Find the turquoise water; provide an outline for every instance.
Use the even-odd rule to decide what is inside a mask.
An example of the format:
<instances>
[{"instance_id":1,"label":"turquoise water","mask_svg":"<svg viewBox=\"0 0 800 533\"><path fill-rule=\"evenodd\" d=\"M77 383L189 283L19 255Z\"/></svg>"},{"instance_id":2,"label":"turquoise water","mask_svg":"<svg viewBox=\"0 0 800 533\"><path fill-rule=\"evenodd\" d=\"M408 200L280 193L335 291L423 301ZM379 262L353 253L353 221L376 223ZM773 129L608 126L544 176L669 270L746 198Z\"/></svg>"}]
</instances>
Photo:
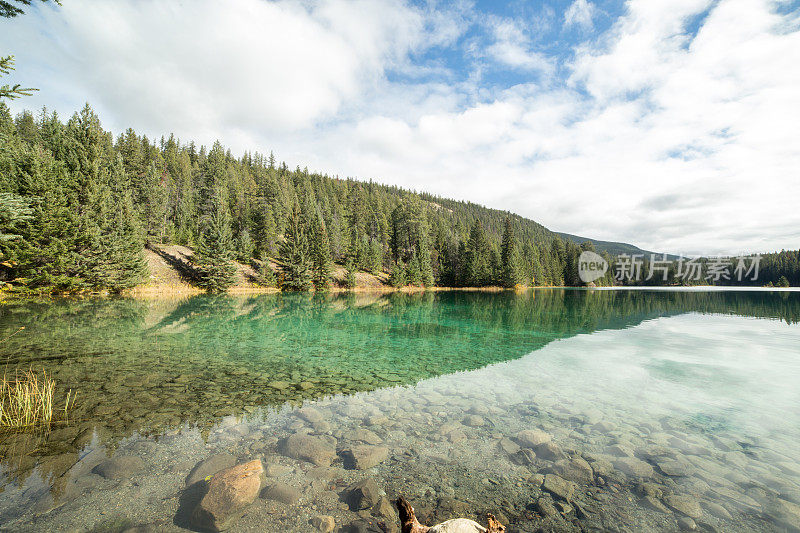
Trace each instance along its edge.
<instances>
[{"instance_id":1,"label":"turquoise water","mask_svg":"<svg viewBox=\"0 0 800 533\"><path fill-rule=\"evenodd\" d=\"M389 497L405 494L428 523L492 511L516 531L560 529L675 530L689 526L726 531L778 531L800 527L800 349L800 294L792 292L613 291L539 290L520 293L439 292L425 294L221 297L199 296L181 300L91 299L12 304L0 309L0 355L9 374L18 368L43 368L55 378L61 394L77 390L79 398L68 422L57 423L48 435L0 435L0 527L6 530L121 530L138 524L162 531L188 528L186 476L203 459L223 453L241 461L258 458L273 468L265 483L286 485L299 494L299 501L287 504L260 497L233 526L233 530L310 531L309 520L319 513L332 516L340 528L392 522L377 509L353 511L343 503L349 484L371 476ZM328 439L337 455L330 468L292 458L281 443L295 432ZM367 470L353 469L347 460L349 447L364 442L364 428L370 445L388 449L387 457ZM141 458L135 469L118 478L99 475L94 467L105 459L125 456ZM575 494L568 504L542 486L538 476L551 474L574 482ZM545 431L558 450L527 449L521 430Z\"/></svg>"}]
</instances>

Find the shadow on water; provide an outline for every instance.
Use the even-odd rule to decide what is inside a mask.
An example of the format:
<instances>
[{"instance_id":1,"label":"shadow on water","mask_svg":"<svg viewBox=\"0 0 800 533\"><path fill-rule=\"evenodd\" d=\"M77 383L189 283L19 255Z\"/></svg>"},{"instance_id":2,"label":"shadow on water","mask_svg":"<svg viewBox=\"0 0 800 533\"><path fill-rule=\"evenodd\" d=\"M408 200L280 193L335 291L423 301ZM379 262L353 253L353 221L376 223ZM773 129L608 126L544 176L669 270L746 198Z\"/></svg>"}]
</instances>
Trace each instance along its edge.
<instances>
[{"instance_id":1,"label":"shadow on water","mask_svg":"<svg viewBox=\"0 0 800 533\"><path fill-rule=\"evenodd\" d=\"M70 389L79 393L71 424L56 426L47 438L32 441L25 435L7 434L0 436L0 454L5 472L27 473L37 465L38 457L77 455L93 439L107 446L134 434L157 434L187 424L207 429L226 415L238 415L321 397L413 384L427 378L477 369L491 364L519 358L561 338L607 329L626 329L650 319L693 312L726 314L775 319L795 324L800 318L800 293L536 290L520 293L474 293L464 292L323 295L195 296L183 300L87 299L18 303L0 307L0 339L24 325L25 329L0 346L0 358L7 372L32 365L44 369L56 379L60 395ZM57 478L72 465L40 463Z\"/></svg>"}]
</instances>

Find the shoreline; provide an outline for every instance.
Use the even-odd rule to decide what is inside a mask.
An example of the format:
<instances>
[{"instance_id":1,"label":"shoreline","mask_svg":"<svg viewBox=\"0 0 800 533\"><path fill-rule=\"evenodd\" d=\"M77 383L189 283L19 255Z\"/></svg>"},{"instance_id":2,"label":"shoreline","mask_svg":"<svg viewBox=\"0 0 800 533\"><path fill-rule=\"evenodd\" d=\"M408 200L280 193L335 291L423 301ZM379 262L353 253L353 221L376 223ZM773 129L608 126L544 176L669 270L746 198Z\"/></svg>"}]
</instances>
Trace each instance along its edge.
<instances>
[{"instance_id":1,"label":"shoreline","mask_svg":"<svg viewBox=\"0 0 800 533\"><path fill-rule=\"evenodd\" d=\"M744 292L770 291L779 292L800 292L800 287L767 287L702 285L702 286L625 286L593 287L555 286L520 286L508 288L498 286L476 287L453 287L435 286L427 287L409 286L398 288L387 286L358 286L351 289L340 287L331 287L324 291L283 291L275 287L264 287L253 285L235 285L218 295L241 296L265 294L298 293L344 294L348 293L363 294L383 294L398 293L413 294L427 292L480 292L489 293L512 292L524 292L529 290L550 289L582 290L589 291L614 291L711 292L737 291ZM0 305L18 301L69 298L116 297L151 299L178 297L184 298L208 293L200 288L186 284L179 285L169 284L145 284L116 293L107 290L95 291L61 292L30 294L18 294L0 289Z\"/></svg>"}]
</instances>

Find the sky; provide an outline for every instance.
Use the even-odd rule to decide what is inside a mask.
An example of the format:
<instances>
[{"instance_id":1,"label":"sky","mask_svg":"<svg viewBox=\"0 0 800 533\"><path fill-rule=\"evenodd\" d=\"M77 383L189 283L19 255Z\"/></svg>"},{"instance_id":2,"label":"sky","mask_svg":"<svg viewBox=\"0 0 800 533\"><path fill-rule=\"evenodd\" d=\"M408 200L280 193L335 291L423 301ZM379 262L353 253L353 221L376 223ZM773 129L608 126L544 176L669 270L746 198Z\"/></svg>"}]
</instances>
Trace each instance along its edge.
<instances>
[{"instance_id":1,"label":"sky","mask_svg":"<svg viewBox=\"0 0 800 533\"><path fill-rule=\"evenodd\" d=\"M209 145L218 139L236 154L246 151L274 152L279 161L328 174L392 184L518 213L552 229L598 239L628 242L659 252L710 255L800 249L800 0L571 0L559 1L243 0L102 0L62 0L62 6L35 2L24 16L0 21L0 53L16 55L17 70L1 81L39 88L38 93L11 103L13 112L45 106L66 118L89 101L107 128L118 133L129 127L154 139L173 133L183 141Z\"/></svg>"}]
</instances>

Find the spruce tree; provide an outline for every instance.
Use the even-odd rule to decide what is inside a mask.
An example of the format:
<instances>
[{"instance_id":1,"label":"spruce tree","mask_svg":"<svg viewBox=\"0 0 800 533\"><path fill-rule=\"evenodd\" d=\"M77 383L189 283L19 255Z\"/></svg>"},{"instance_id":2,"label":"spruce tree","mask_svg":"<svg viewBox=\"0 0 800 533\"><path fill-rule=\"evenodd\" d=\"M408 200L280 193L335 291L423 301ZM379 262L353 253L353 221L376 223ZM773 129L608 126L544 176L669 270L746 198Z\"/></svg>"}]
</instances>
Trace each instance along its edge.
<instances>
[{"instance_id":1,"label":"spruce tree","mask_svg":"<svg viewBox=\"0 0 800 533\"><path fill-rule=\"evenodd\" d=\"M346 289L353 289L357 286L356 272L356 268L352 260L349 258L345 266L346 272L344 284Z\"/></svg>"},{"instance_id":2,"label":"spruce tree","mask_svg":"<svg viewBox=\"0 0 800 533\"><path fill-rule=\"evenodd\" d=\"M411 257L407 265L406 271L406 275L407 283L414 286L422 284L422 278L420 266L420 262L417 254L414 252Z\"/></svg>"},{"instance_id":3,"label":"spruce tree","mask_svg":"<svg viewBox=\"0 0 800 533\"><path fill-rule=\"evenodd\" d=\"M382 273L383 268L383 248L380 242L375 239L370 240L369 261L369 270L376 274Z\"/></svg>"},{"instance_id":4,"label":"spruce tree","mask_svg":"<svg viewBox=\"0 0 800 533\"><path fill-rule=\"evenodd\" d=\"M295 204L287 222L283 240L280 244L279 251L279 268L281 272L280 289L286 291L308 291L311 287L311 272L310 249L307 232L299 206Z\"/></svg>"},{"instance_id":5,"label":"spruce tree","mask_svg":"<svg viewBox=\"0 0 800 533\"><path fill-rule=\"evenodd\" d=\"M392 287L399 288L406 286L407 284L406 269L400 264L396 263L392 266L389 283Z\"/></svg>"},{"instance_id":6,"label":"spruce tree","mask_svg":"<svg viewBox=\"0 0 800 533\"><path fill-rule=\"evenodd\" d=\"M276 278L268 259L265 258L260 264L254 262L254 266L256 271L256 280L258 284L267 287L276 287L277 283Z\"/></svg>"},{"instance_id":7,"label":"spruce tree","mask_svg":"<svg viewBox=\"0 0 800 533\"><path fill-rule=\"evenodd\" d=\"M167 211L168 191L168 185L155 164L151 162L144 175L139 188L139 196L142 224L147 242L160 243L164 242Z\"/></svg>"},{"instance_id":8,"label":"spruce tree","mask_svg":"<svg viewBox=\"0 0 800 533\"><path fill-rule=\"evenodd\" d=\"M482 225L478 219L476 219L470 232L470 236L465 248L465 284L478 287L489 285L492 280L491 250Z\"/></svg>"},{"instance_id":9,"label":"spruce tree","mask_svg":"<svg viewBox=\"0 0 800 533\"><path fill-rule=\"evenodd\" d=\"M311 247L311 274L312 282L317 291L327 290L330 283L330 268L331 264L330 251L330 246L326 229L324 223L320 217L314 217L312 224Z\"/></svg>"},{"instance_id":10,"label":"spruce tree","mask_svg":"<svg viewBox=\"0 0 800 533\"><path fill-rule=\"evenodd\" d=\"M236 268L232 261L234 245L231 224L231 219L223 190L218 190L212 196L212 202L211 213L204 219L194 259L195 266L197 270L198 285L207 291L214 293L223 292L235 282L236 274Z\"/></svg>"},{"instance_id":11,"label":"spruce tree","mask_svg":"<svg viewBox=\"0 0 800 533\"><path fill-rule=\"evenodd\" d=\"M30 200L21 196L11 193L0 193L0 241L5 241L22 238L18 233L17 225L33 218L33 211Z\"/></svg>"},{"instance_id":12,"label":"spruce tree","mask_svg":"<svg viewBox=\"0 0 800 533\"><path fill-rule=\"evenodd\" d=\"M504 229L502 237L501 254L501 283L503 287L511 288L520 283L521 277L516 237L514 231L511 219L507 216L504 223Z\"/></svg>"}]
</instances>

